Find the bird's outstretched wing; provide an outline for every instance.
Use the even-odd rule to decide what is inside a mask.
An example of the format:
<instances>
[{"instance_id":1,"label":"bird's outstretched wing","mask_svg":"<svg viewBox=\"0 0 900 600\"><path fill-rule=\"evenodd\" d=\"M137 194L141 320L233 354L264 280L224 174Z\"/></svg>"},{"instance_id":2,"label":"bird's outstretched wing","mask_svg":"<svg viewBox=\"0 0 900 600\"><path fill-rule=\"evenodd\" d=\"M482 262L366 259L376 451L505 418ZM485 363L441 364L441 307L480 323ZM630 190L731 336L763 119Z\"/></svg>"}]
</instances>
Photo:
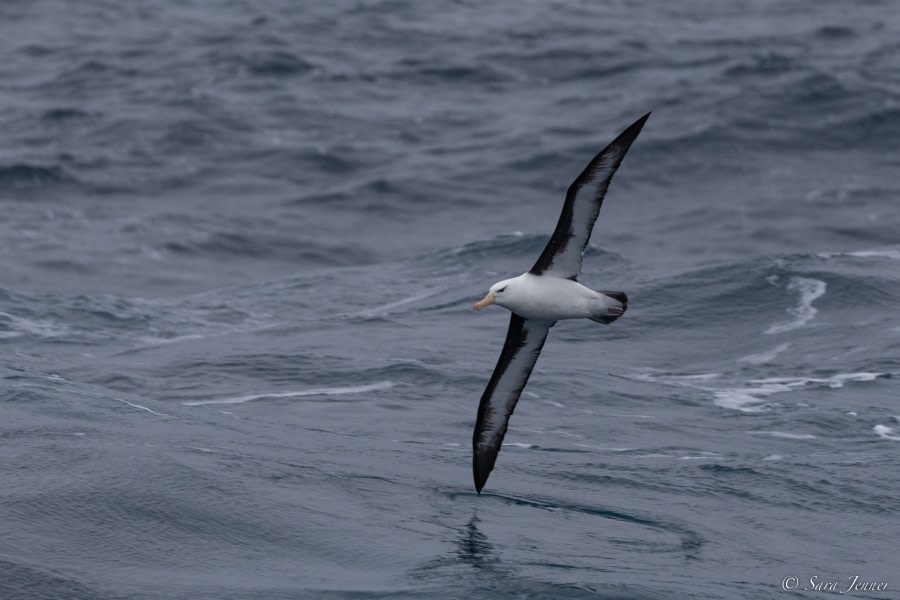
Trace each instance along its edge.
<instances>
[{"instance_id":1,"label":"bird's outstretched wing","mask_svg":"<svg viewBox=\"0 0 900 600\"><path fill-rule=\"evenodd\" d=\"M479 404L478 415L473 437L473 473L476 490L480 493L494 465L512 413L539 355L549 330L553 322L537 321L512 314L508 331L500 357Z\"/></svg>"},{"instance_id":2,"label":"bird's outstretched wing","mask_svg":"<svg viewBox=\"0 0 900 600\"><path fill-rule=\"evenodd\" d=\"M569 187L561 214L555 230L542 253L530 272L536 275L547 274L557 277L575 280L580 273L583 253L589 240L609 184L626 153L640 132L650 112L632 124L595 157Z\"/></svg>"}]
</instances>

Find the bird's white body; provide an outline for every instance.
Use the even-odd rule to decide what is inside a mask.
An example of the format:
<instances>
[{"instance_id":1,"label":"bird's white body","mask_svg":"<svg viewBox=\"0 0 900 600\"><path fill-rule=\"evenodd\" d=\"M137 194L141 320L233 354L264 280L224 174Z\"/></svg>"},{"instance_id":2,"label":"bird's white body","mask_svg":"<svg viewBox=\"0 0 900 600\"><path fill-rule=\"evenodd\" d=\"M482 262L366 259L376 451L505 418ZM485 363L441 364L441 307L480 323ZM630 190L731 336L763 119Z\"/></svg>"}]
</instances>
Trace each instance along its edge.
<instances>
[{"instance_id":1,"label":"bird's white body","mask_svg":"<svg viewBox=\"0 0 900 600\"><path fill-rule=\"evenodd\" d=\"M590 289L573 280L545 275L541 276L526 273L517 277L499 282L490 288L495 303L525 318L543 321L554 321L566 319L593 318L607 315L610 311L621 307L621 303L610 297Z\"/></svg>"}]
</instances>

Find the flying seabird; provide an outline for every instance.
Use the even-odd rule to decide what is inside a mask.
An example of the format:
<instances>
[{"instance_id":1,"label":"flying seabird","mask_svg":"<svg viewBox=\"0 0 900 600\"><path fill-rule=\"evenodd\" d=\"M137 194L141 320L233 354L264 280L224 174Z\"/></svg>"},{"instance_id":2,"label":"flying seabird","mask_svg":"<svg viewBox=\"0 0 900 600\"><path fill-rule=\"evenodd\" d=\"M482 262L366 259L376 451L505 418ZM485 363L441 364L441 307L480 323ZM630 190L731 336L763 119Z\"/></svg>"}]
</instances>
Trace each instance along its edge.
<instances>
[{"instance_id":1,"label":"flying seabird","mask_svg":"<svg viewBox=\"0 0 900 600\"><path fill-rule=\"evenodd\" d=\"M560 217L552 236L534 266L525 274L493 284L485 297L474 305L475 312L493 303L508 309L512 312L506 339L500 357L480 401L473 437L473 473L476 490L480 494L496 461L512 413L539 355L550 328L560 319L586 318L607 325L623 315L627 307L627 295L622 292L592 290L576 282L582 266L582 258L611 179L648 118L649 112L631 125L590 161L584 170L569 187Z\"/></svg>"}]
</instances>

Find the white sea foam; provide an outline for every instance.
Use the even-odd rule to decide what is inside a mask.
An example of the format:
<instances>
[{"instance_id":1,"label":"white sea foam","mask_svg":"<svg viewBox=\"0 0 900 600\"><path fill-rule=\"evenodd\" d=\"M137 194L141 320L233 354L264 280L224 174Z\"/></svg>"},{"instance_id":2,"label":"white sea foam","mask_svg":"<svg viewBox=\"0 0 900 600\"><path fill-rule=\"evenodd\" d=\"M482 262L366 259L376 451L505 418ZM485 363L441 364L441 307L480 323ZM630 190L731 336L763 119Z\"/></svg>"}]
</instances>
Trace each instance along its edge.
<instances>
[{"instance_id":1,"label":"white sea foam","mask_svg":"<svg viewBox=\"0 0 900 600\"><path fill-rule=\"evenodd\" d=\"M9 329L5 331L0 331L0 339L6 339L20 337L24 335L32 335L38 337L47 338L62 337L71 333L71 329L61 325L44 320L31 319L19 317L5 312L0 312L0 324L5 324Z\"/></svg>"},{"instance_id":2,"label":"white sea foam","mask_svg":"<svg viewBox=\"0 0 900 600\"><path fill-rule=\"evenodd\" d=\"M626 447L610 447L600 446L582 443L574 443L573 445L577 447L581 447L590 449L595 450L607 451L612 452L626 452L634 450L634 448Z\"/></svg>"},{"instance_id":3,"label":"white sea foam","mask_svg":"<svg viewBox=\"0 0 900 600\"><path fill-rule=\"evenodd\" d=\"M883 425L878 425L874 426L873 430L880 438L896 441L900 441L900 435L897 434L896 428Z\"/></svg>"},{"instance_id":4,"label":"white sea foam","mask_svg":"<svg viewBox=\"0 0 900 600\"><path fill-rule=\"evenodd\" d=\"M147 336L141 336L137 338L140 343L149 346L154 346L179 343L182 342L202 339L206 336L199 334L186 334L183 335L166 338Z\"/></svg>"},{"instance_id":5,"label":"white sea foam","mask_svg":"<svg viewBox=\"0 0 900 600\"><path fill-rule=\"evenodd\" d=\"M823 258L828 258L848 256L864 258L885 258L897 260L900 260L900 249L878 249L874 250L868 250L848 252L842 252L820 253L817 255Z\"/></svg>"},{"instance_id":6,"label":"white sea foam","mask_svg":"<svg viewBox=\"0 0 900 600\"><path fill-rule=\"evenodd\" d=\"M816 439L816 436L811 434L803 434L787 432L773 431L750 431L747 433L754 435L764 435L778 438L802 440Z\"/></svg>"},{"instance_id":7,"label":"white sea foam","mask_svg":"<svg viewBox=\"0 0 900 600\"><path fill-rule=\"evenodd\" d=\"M668 383L674 385L682 385L690 387L699 387L692 382L699 381L710 381L719 378L721 374L717 373L712 373L685 375L671 375L667 374L661 375L648 373L635 376L635 379L648 382L659 382Z\"/></svg>"},{"instance_id":8,"label":"white sea foam","mask_svg":"<svg viewBox=\"0 0 900 600\"><path fill-rule=\"evenodd\" d=\"M650 419L657 418L653 415L635 414L622 414L610 413L606 413L602 416L610 418L641 418Z\"/></svg>"},{"instance_id":9,"label":"white sea foam","mask_svg":"<svg viewBox=\"0 0 900 600\"><path fill-rule=\"evenodd\" d=\"M760 365L770 362L775 359L778 355L786 350L790 347L790 343L785 342L770 350L761 353L748 355L737 359L737 363L746 363L756 365Z\"/></svg>"},{"instance_id":10,"label":"white sea foam","mask_svg":"<svg viewBox=\"0 0 900 600\"><path fill-rule=\"evenodd\" d=\"M383 381L375 383L359 386L320 388L314 388L305 390L252 394L227 398L182 402L186 406L196 406L216 404L239 404L262 399L307 397L311 396L355 394L388 389L393 387L394 383L390 381Z\"/></svg>"},{"instance_id":11,"label":"white sea foam","mask_svg":"<svg viewBox=\"0 0 900 600\"><path fill-rule=\"evenodd\" d=\"M719 387L714 384L720 380L720 374L716 373L689 375L664 375L642 374L634 378L643 381L657 382L692 388L712 393L715 405L745 412L758 412L766 409L765 403L768 397L776 394L789 392L807 386L826 386L830 388L841 388L847 382L868 382L884 376L884 373L870 372L858 372L854 373L839 373L827 378L805 377L781 377L750 380L740 387Z\"/></svg>"},{"instance_id":12,"label":"white sea foam","mask_svg":"<svg viewBox=\"0 0 900 600\"><path fill-rule=\"evenodd\" d=\"M787 389L777 388L768 386L763 387L732 389L722 390L714 392L714 404L721 407L737 410L744 412L757 412L765 410L764 401L768 396L778 392L787 391Z\"/></svg>"},{"instance_id":13,"label":"white sea foam","mask_svg":"<svg viewBox=\"0 0 900 600\"><path fill-rule=\"evenodd\" d=\"M583 438L583 436L578 434L563 431L559 430L553 430L548 433L550 433L561 436L575 439L579 439L579 440Z\"/></svg>"},{"instance_id":14,"label":"white sea foam","mask_svg":"<svg viewBox=\"0 0 900 600\"><path fill-rule=\"evenodd\" d=\"M165 413L159 412L142 405L138 404L119 398L112 398L131 407L136 409L145 411L155 415L170 418L176 418L171 415Z\"/></svg>"},{"instance_id":15,"label":"white sea foam","mask_svg":"<svg viewBox=\"0 0 900 600\"><path fill-rule=\"evenodd\" d=\"M791 377L771 378L752 380L751 383L776 384L784 384L793 387L811 384L823 384L833 388L839 388L849 381L871 381L886 375L882 373L870 372L858 372L856 373L840 373L827 378L803 378Z\"/></svg>"},{"instance_id":16,"label":"white sea foam","mask_svg":"<svg viewBox=\"0 0 900 600\"><path fill-rule=\"evenodd\" d=\"M403 298L399 300L378 306L367 308L352 315L353 316L363 316L368 317L377 316L381 316L389 314L395 309L405 305L418 302L443 292L445 290L433 290L416 295Z\"/></svg>"},{"instance_id":17,"label":"white sea foam","mask_svg":"<svg viewBox=\"0 0 900 600\"><path fill-rule=\"evenodd\" d=\"M803 326L815 317L817 310L812 303L825 294L826 286L825 281L801 277L793 277L787 286L787 290L797 290L800 296L798 305L786 311L795 318L793 320L773 325L766 330L764 334L777 334L793 330Z\"/></svg>"},{"instance_id":18,"label":"white sea foam","mask_svg":"<svg viewBox=\"0 0 900 600\"><path fill-rule=\"evenodd\" d=\"M700 451L695 454L681 454L659 453L654 453L634 456L634 458L659 458L683 460L713 460L721 458L722 455L719 453L703 451Z\"/></svg>"},{"instance_id":19,"label":"white sea foam","mask_svg":"<svg viewBox=\"0 0 900 600\"><path fill-rule=\"evenodd\" d=\"M859 251L847 253L851 256L862 257L869 258L867 257L888 258L898 260L900 260L900 250L894 249L882 250Z\"/></svg>"},{"instance_id":20,"label":"white sea foam","mask_svg":"<svg viewBox=\"0 0 900 600\"><path fill-rule=\"evenodd\" d=\"M748 381L748 387L719 390L714 391L716 405L746 412L757 412L765 409L763 405L768 397L774 394L787 392L810 385L824 385L830 388L840 388L849 381L862 382L871 381L884 375L882 373L860 372L839 374L826 378L798 377L785 377L760 379Z\"/></svg>"}]
</instances>

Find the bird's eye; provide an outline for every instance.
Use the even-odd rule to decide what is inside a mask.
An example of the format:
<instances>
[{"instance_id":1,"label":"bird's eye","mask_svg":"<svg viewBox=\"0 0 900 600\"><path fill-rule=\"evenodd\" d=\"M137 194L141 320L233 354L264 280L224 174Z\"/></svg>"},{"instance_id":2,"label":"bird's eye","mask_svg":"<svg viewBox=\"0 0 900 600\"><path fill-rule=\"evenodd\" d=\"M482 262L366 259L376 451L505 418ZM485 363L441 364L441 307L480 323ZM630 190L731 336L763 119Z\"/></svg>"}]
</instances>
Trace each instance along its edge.
<instances>
[{"instance_id":1,"label":"bird's eye","mask_svg":"<svg viewBox=\"0 0 900 600\"><path fill-rule=\"evenodd\" d=\"M496 289L496 293L500 293L504 291L505 290L507 286L504 286L504 287L497 290Z\"/></svg>"}]
</instances>

